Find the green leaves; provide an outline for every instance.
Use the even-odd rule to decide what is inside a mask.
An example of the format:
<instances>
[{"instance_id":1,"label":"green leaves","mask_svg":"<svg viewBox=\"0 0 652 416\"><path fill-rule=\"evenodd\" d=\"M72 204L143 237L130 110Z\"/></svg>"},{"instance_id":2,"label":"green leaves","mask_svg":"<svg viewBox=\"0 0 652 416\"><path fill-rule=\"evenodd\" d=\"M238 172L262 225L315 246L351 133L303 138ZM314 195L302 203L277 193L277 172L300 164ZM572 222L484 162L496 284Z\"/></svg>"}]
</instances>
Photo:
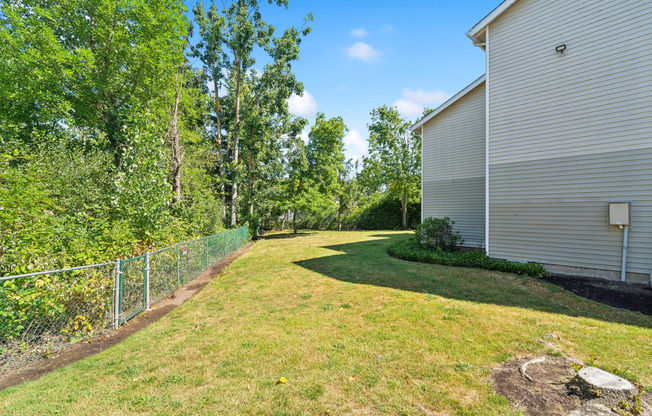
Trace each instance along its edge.
<instances>
[{"instance_id":1,"label":"green leaves","mask_svg":"<svg viewBox=\"0 0 652 416\"><path fill-rule=\"evenodd\" d=\"M393 256L405 260L444 265L449 266L478 268L538 277L544 275L546 272L542 265L535 263L525 263L513 262L505 260L492 259L480 251L456 252L448 252L438 249L423 246L416 239L412 238L411 239L403 240L393 244L388 248L388 253Z\"/></svg>"},{"instance_id":2,"label":"green leaves","mask_svg":"<svg viewBox=\"0 0 652 416\"><path fill-rule=\"evenodd\" d=\"M454 223L449 217L439 218L428 217L420 224L416 228L415 232L417 241L425 247L430 246L452 252L457 250L458 244L462 244L463 240L459 232L453 230Z\"/></svg>"},{"instance_id":3,"label":"green leaves","mask_svg":"<svg viewBox=\"0 0 652 416\"><path fill-rule=\"evenodd\" d=\"M370 132L369 145L369 157L363 158L363 169L360 176L361 182L371 189L378 190L388 190L393 194L399 196L402 202L403 218L403 227L407 228L407 206L411 197L419 194L421 174L421 138L410 131L410 122L401 118L396 107L383 106L371 111L372 121L368 126Z\"/></svg>"},{"instance_id":4,"label":"green leaves","mask_svg":"<svg viewBox=\"0 0 652 416\"><path fill-rule=\"evenodd\" d=\"M36 130L42 135L55 131L63 131L74 140L97 145L108 139L109 147L116 151L120 144L117 137L120 126L115 116L128 107L132 111L143 111L159 94L159 90L184 60L183 51L189 25L183 14L183 4L176 0L164 0L152 2L140 0L117 1L45 0L28 0L20 2L3 2L0 6L0 13L6 18L0 22L0 42L9 46L0 50L0 137L9 134L32 146L38 145L33 134Z\"/></svg>"}]
</instances>

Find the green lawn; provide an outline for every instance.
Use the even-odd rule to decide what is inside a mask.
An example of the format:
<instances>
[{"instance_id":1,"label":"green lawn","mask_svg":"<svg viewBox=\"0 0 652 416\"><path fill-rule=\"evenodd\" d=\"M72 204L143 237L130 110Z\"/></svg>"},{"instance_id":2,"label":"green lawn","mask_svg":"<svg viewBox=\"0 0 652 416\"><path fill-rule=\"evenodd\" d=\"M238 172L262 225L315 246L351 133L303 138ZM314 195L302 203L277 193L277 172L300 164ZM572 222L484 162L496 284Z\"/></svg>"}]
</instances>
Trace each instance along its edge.
<instances>
[{"instance_id":1,"label":"green lawn","mask_svg":"<svg viewBox=\"0 0 652 416\"><path fill-rule=\"evenodd\" d=\"M652 385L652 319L641 314L614 309L578 297L536 279L500 273L407 262L387 256L387 245L410 234L393 232L305 232L296 237L285 235L260 241L198 295L145 330L106 351L34 381L0 392L0 415L13 414L116 414L244 414L276 415L323 414L381 414L518 415L504 399L494 394L489 373L493 367L515 356L546 353L546 347L537 338L557 344L563 352L585 360L595 358L597 366L637 376L645 385ZM283 376L288 383L276 383Z\"/></svg>"}]
</instances>

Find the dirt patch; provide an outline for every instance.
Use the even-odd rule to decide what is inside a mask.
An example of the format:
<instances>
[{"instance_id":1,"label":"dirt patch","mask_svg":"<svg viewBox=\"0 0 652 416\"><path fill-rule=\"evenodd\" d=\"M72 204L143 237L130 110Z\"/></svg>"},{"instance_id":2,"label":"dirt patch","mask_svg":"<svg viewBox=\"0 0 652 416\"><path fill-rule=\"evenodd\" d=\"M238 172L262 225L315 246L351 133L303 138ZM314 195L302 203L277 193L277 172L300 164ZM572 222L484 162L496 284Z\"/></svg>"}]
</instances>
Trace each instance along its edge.
<instances>
[{"instance_id":1,"label":"dirt patch","mask_svg":"<svg viewBox=\"0 0 652 416\"><path fill-rule=\"evenodd\" d=\"M217 263L158 303L149 310L141 313L115 331L109 331L105 334L84 342L73 345L56 355L33 362L19 370L8 373L0 380L0 390L20 384L26 381L37 379L50 372L76 362L105 350L119 343L131 335L145 328L160 319L172 310L195 295L214 278L221 275L224 268L251 247L254 243L250 243L242 247L225 259Z\"/></svg>"},{"instance_id":2,"label":"dirt patch","mask_svg":"<svg viewBox=\"0 0 652 416\"><path fill-rule=\"evenodd\" d=\"M492 375L497 393L508 398L515 408L525 410L529 416L567 416L570 410L581 407L581 399L575 395L570 395L566 386L574 377L575 372L571 366L571 361L565 358L557 358L547 357L545 362L528 365L527 372L533 381L528 380L520 373L519 368L529 360L529 358L518 358L494 370Z\"/></svg>"},{"instance_id":3,"label":"dirt patch","mask_svg":"<svg viewBox=\"0 0 652 416\"><path fill-rule=\"evenodd\" d=\"M504 364L493 371L492 376L495 386L496 392L500 395L508 398L513 407L522 411L531 416L604 416L619 415L614 410L602 404L593 397L587 397L578 391L575 380L576 371L573 367L574 360L567 357L557 357L545 356L543 360L521 357ZM643 394L640 399L645 403L641 415L648 415L648 404L651 398L649 394ZM524 364L526 373L524 374ZM623 413L627 415L632 413Z\"/></svg>"},{"instance_id":4,"label":"dirt patch","mask_svg":"<svg viewBox=\"0 0 652 416\"><path fill-rule=\"evenodd\" d=\"M652 286L643 284L631 283L594 278L557 275L542 277L541 279L559 286L578 295L591 300L611 306L639 312L652 317Z\"/></svg>"}]
</instances>

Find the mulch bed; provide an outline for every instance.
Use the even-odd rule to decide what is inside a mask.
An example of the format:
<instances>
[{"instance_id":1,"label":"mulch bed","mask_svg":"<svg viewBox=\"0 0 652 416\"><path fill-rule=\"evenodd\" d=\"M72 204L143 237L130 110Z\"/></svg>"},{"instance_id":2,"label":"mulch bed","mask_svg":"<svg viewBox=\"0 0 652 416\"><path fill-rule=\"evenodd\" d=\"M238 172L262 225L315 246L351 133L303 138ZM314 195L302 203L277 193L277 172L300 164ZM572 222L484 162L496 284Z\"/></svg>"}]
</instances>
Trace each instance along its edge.
<instances>
[{"instance_id":1,"label":"mulch bed","mask_svg":"<svg viewBox=\"0 0 652 416\"><path fill-rule=\"evenodd\" d=\"M591 300L611 306L639 312L652 317L652 286L643 284L631 283L616 281L612 281L596 278L572 276L555 275L551 275L540 278L541 279L559 286L578 295Z\"/></svg>"},{"instance_id":2,"label":"mulch bed","mask_svg":"<svg viewBox=\"0 0 652 416\"><path fill-rule=\"evenodd\" d=\"M250 243L242 247L225 259L216 264L198 276L152 307L152 309L141 313L115 331L111 331L87 342L82 342L73 345L56 355L38 360L16 371L10 372L0 379L0 390L20 384L26 381L37 379L50 372L76 362L105 350L119 343L131 335L145 328L160 319L172 310L192 297L196 294L213 279L221 275L224 268L251 247L254 243Z\"/></svg>"}]
</instances>

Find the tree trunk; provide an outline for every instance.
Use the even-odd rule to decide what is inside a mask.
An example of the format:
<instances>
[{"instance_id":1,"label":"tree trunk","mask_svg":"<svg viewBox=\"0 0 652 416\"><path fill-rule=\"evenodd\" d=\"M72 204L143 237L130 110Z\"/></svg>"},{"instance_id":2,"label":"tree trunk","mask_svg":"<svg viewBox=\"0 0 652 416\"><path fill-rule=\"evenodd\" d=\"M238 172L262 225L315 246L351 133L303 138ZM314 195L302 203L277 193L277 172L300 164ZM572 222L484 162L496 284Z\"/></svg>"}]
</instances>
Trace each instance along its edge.
<instances>
[{"instance_id":1,"label":"tree trunk","mask_svg":"<svg viewBox=\"0 0 652 416\"><path fill-rule=\"evenodd\" d=\"M342 229L342 209L343 199L341 194L339 197L338 217L338 230L341 231Z\"/></svg>"},{"instance_id":2,"label":"tree trunk","mask_svg":"<svg viewBox=\"0 0 652 416\"><path fill-rule=\"evenodd\" d=\"M249 197L249 214L253 216L254 210L254 189L255 185L254 168L253 157L250 153L248 162L249 170L249 193L248 191Z\"/></svg>"},{"instance_id":3,"label":"tree trunk","mask_svg":"<svg viewBox=\"0 0 652 416\"><path fill-rule=\"evenodd\" d=\"M241 68L242 64L239 55L236 59L236 72L235 105L235 125L233 133L233 179L231 199L231 226L234 227L237 225L237 210L238 188L238 179L239 135L240 113Z\"/></svg>"},{"instance_id":4,"label":"tree trunk","mask_svg":"<svg viewBox=\"0 0 652 416\"><path fill-rule=\"evenodd\" d=\"M282 222L281 227L281 231L283 231L288 217L290 212L289 208L285 213Z\"/></svg>"},{"instance_id":5,"label":"tree trunk","mask_svg":"<svg viewBox=\"0 0 652 416\"><path fill-rule=\"evenodd\" d=\"M408 191L407 187L404 187L402 199L402 225L403 229L407 229L408 227L407 218L408 196Z\"/></svg>"},{"instance_id":6,"label":"tree trunk","mask_svg":"<svg viewBox=\"0 0 652 416\"><path fill-rule=\"evenodd\" d=\"M297 224L297 209L295 209L293 215L293 224L294 234L296 234L298 233Z\"/></svg>"},{"instance_id":7,"label":"tree trunk","mask_svg":"<svg viewBox=\"0 0 652 416\"><path fill-rule=\"evenodd\" d=\"M215 94L215 107L217 127L217 133L218 165L220 180L220 190L221 194L223 215L222 218L226 219L226 201L224 173L221 128L221 107L219 99L219 88L217 74L218 69L214 67L213 70L213 79Z\"/></svg>"},{"instance_id":8,"label":"tree trunk","mask_svg":"<svg viewBox=\"0 0 652 416\"><path fill-rule=\"evenodd\" d=\"M178 115L181 87L179 80L179 74L177 74L175 80L175 93L174 102L170 117L169 137L172 149L171 171L172 177L172 185L175 203L180 203L182 198L181 187L181 169L183 156L181 152L179 132L178 131Z\"/></svg>"}]
</instances>

